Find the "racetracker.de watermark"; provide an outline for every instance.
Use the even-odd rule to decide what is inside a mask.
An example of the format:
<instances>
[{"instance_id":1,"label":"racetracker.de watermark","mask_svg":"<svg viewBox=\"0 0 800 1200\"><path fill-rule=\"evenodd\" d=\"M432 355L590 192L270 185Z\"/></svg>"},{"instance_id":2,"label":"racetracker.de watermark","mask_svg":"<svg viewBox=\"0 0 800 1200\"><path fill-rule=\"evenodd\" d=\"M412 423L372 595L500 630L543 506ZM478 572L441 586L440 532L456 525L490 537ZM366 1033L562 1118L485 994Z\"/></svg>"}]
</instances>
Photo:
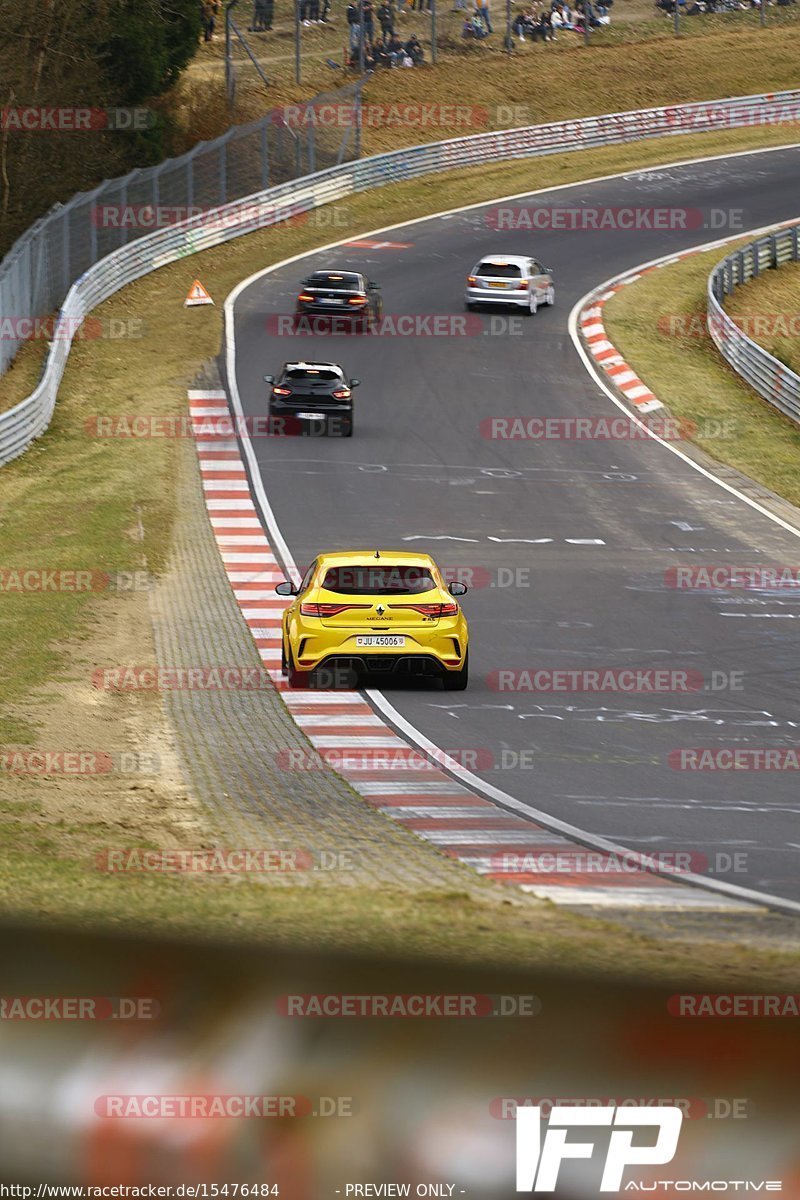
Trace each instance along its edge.
<instances>
[{"instance_id":1,"label":"racetracker.de watermark","mask_svg":"<svg viewBox=\"0 0 800 1200\"><path fill-rule=\"evenodd\" d=\"M292 1018L448 1018L467 1019L501 1017L534 1017L541 1012L542 1002L536 995L438 993L314 993L310 994L288 994L277 999L276 1008L278 1014Z\"/></svg>"},{"instance_id":2,"label":"racetracker.de watermark","mask_svg":"<svg viewBox=\"0 0 800 1200\"><path fill-rule=\"evenodd\" d=\"M724 318L702 312L662 314L657 320L658 333L665 337L702 339L711 334L721 338L727 337L728 327L727 321L731 321L744 335L756 341L774 338L800 338L800 310L785 312L741 314L726 313Z\"/></svg>"},{"instance_id":3,"label":"racetracker.de watermark","mask_svg":"<svg viewBox=\"0 0 800 1200\"><path fill-rule=\"evenodd\" d=\"M21 776L65 776L156 775L161 771L161 761L158 754L147 752L125 750L121 751L74 749L33 750L22 747L0 747L0 772Z\"/></svg>"},{"instance_id":4,"label":"racetracker.de watermark","mask_svg":"<svg viewBox=\"0 0 800 1200\"><path fill-rule=\"evenodd\" d=\"M224 1094L187 1094L110 1094L99 1097L94 1104L94 1114L102 1118L143 1119L187 1119L191 1120L229 1118L288 1119L314 1117L347 1117L355 1115L355 1098L348 1096L323 1096L311 1098L303 1095Z\"/></svg>"},{"instance_id":5,"label":"racetracker.de watermark","mask_svg":"<svg viewBox=\"0 0 800 1200\"><path fill-rule=\"evenodd\" d=\"M685 1119L747 1119L750 1102L745 1098L710 1098L688 1097L676 1098L632 1097L570 1097L566 1098L521 1096L504 1096L493 1098L489 1106L490 1115L497 1120L514 1120L520 1108L539 1107L543 1117L548 1118L553 1108L562 1106L594 1108L611 1106L641 1108L676 1107L682 1110Z\"/></svg>"},{"instance_id":6,"label":"racetracker.de watermark","mask_svg":"<svg viewBox=\"0 0 800 1200\"><path fill-rule=\"evenodd\" d=\"M271 337L334 337L443 338L493 337L523 336L525 329L524 316L497 314L484 316L477 313L395 313L373 318L363 309L347 311L343 309L317 314L278 313L268 315L265 322L265 331Z\"/></svg>"},{"instance_id":7,"label":"racetracker.de watermark","mask_svg":"<svg viewBox=\"0 0 800 1200\"><path fill-rule=\"evenodd\" d=\"M149 231L186 224L188 230L214 231L240 228L249 224L255 229L279 224L300 225L328 229L346 228L352 221L352 211L347 205L331 204L310 208L292 204L244 201L223 207L205 207L193 205L142 203L138 204L102 203L91 207L91 222L98 229L123 230L135 229Z\"/></svg>"},{"instance_id":8,"label":"racetracker.de watermark","mask_svg":"<svg viewBox=\"0 0 800 1200\"><path fill-rule=\"evenodd\" d=\"M484 215L484 222L490 228L500 231L564 232L609 232L636 233L700 230L740 230L745 228L744 209L705 209L671 205L663 206L587 206L574 207L543 205L525 205L521 206L501 206L487 210Z\"/></svg>"},{"instance_id":9,"label":"racetracker.de watermark","mask_svg":"<svg viewBox=\"0 0 800 1200\"><path fill-rule=\"evenodd\" d=\"M706 675L696 669L676 668L632 668L560 668L499 669L488 673L487 684L492 691L543 694L562 693L657 694L681 694L702 692L739 691L743 686L743 672L715 670Z\"/></svg>"},{"instance_id":10,"label":"racetracker.de watermark","mask_svg":"<svg viewBox=\"0 0 800 1200\"><path fill-rule=\"evenodd\" d=\"M443 766L456 766L472 771L489 771L495 769L498 764L493 751L487 747L423 750L399 744L396 748L367 745L347 748L323 747L311 750L300 747L286 747L275 752L274 761L279 770L287 772L310 772L331 769L345 772L378 771L439 772Z\"/></svg>"},{"instance_id":11,"label":"racetracker.de watermark","mask_svg":"<svg viewBox=\"0 0 800 1200\"><path fill-rule=\"evenodd\" d=\"M270 119L273 124L294 129L323 128L348 129L357 127L375 129L447 129L478 130L487 128L490 120L489 109L485 106L455 103L451 104L415 102L379 103L372 102L360 104L341 102L313 102L306 104L287 105L270 110Z\"/></svg>"},{"instance_id":12,"label":"racetracker.de watermark","mask_svg":"<svg viewBox=\"0 0 800 1200\"><path fill-rule=\"evenodd\" d=\"M99 667L92 673L92 686L98 690L159 692L191 690L206 691L270 691L274 686L267 669L262 667L227 665L184 667L132 666Z\"/></svg>"},{"instance_id":13,"label":"racetracker.de watermark","mask_svg":"<svg viewBox=\"0 0 800 1200\"><path fill-rule=\"evenodd\" d=\"M478 425L480 436L487 440L514 441L619 441L648 440L652 435L666 441L681 441L695 437L725 439L735 436L737 422L735 418L721 420L709 419L699 421L666 417L643 416L635 421L626 415L603 417L538 417L510 415L496 415L483 419Z\"/></svg>"},{"instance_id":14,"label":"racetracker.de watermark","mask_svg":"<svg viewBox=\"0 0 800 1200\"><path fill-rule=\"evenodd\" d=\"M87 341L103 339L110 340L140 340L147 335L147 324L140 318L102 318L90 315L83 318L60 316L41 316L0 314L0 340L7 341Z\"/></svg>"},{"instance_id":15,"label":"racetracker.de watermark","mask_svg":"<svg viewBox=\"0 0 800 1200\"><path fill-rule=\"evenodd\" d=\"M156 580L144 570L133 570L112 572L74 568L47 568L35 565L24 567L0 568L0 594L88 594L114 592L128 593L153 590Z\"/></svg>"},{"instance_id":16,"label":"racetracker.de watermark","mask_svg":"<svg viewBox=\"0 0 800 1200\"><path fill-rule=\"evenodd\" d=\"M698 565L669 567L664 575L665 586L672 589L691 591L724 591L732 589L778 591L790 591L800 589L800 565L782 564L771 566L750 566L734 564L702 564Z\"/></svg>"},{"instance_id":17,"label":"racetracker.de watermark","mask_svg":"<svg viewBox=\"0 0 800 1200\"><path fill-rule=\"evenodd\" d=\"M727 993L704 993L700 994L675 994L668 999L667 1010L671 1016L682 1018L744 1018L753 1019L776 1018L797 1018L800 1014L800 994L780 993L747 994Z\"/></svg>"},{"instance_id":18,"label":"racetracker.de watermark","mask_svg":"<svg viewBox=\"0 0 800 1200\"><path fill-rule=\"evenodd\" d=\"M141 848L127 848L107 849L95 856L95 868L108 874L205 875L289 874L307 871L327 872L339 870L352 870L355 864L355 852L348 850L334 849L281 848L247 847L243 848L188 849L170 848L153 849Z\"/></svg>"},{"instance_id":19,"label":"racetracker.de watermark","mask_svg":"<svg viewBox=\"0 0 800 1200\"><path fill-rule=\"evenodd\" d=\"M667 761L671 769L681 771L719 772L800 771L800 746L784 748L721 747L713 748L676 748L669 752Z\"/></svg>"},{"instance_id":20,"label":"racetracker.de watermark","mask_svg":"<svg viewBox=\"0 0 800 1200\"><path fill-rule=\"evenodd\" d=\"M488 862L490 872L512 875L568 876L583 875L617 876L639 874L645 871L661 874L678 875L711 875L742 874L748 870L746 852L718 852L714 855L691 851L644 853L605 852L576 849L563 851L541 851L505 852L490 856Z\"/></svg>"},{"instance_id":21,"label":"racetracker.de watermark","mask_svg":"<svg viewBox=\"0 0 800 1200\"><path fill-rule=\"evenodd\" d=\"M151 997L45 996L0 996L0 1020L15 1021L135 1021L156 1019L160 1013L159 1001Z\"/></svg>"},{"instance_id":22,"label":"racetracker.de watermark","mask_svg":"<svg viewBox=\"0 0 800 1200\"><path fill-rule=\"evenodd\" d=\"M83 106L8 106L0 109L0 132L15 132L22 133L41 132L46 133L127 132L147 130L155 125L155 112L145 107L125 107L103 108Z\"/></svg>"}]
</instances>

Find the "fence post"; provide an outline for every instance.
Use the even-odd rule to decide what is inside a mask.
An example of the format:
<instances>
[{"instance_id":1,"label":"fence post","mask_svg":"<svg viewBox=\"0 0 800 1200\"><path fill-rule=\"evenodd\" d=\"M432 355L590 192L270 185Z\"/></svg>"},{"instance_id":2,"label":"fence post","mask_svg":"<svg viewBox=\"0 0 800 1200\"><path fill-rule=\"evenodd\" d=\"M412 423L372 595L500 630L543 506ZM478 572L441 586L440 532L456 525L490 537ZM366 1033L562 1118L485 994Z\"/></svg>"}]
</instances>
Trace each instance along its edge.
<instances>
[{"instance_id":1,"label":"fence post","mask_svg":"<svg viewBox=\"0 0 800 1200\"><path fill-rule=\"evenodd\" d=\"M437 63L437 0L430 0L431 8L430 7L431 17L431 58L433 64Z\"/></svg>"},{"instance_id":2,"label":"fence post","mask_svg":"<svg viewBox=\"0 0 800 1200\"><path fill-rule=\"evenodd\" d=\"M271 118L267 117L262 121L261 130L261 169L262 189L268 188L269 172L268 130L267 127L267 122Z\"/></svg>"},{"instance_id":3,"label":"fence post","mask_svg":"<svg viewBox=\"0 0 800 1200\"><path fill-rule=\"evenodd\" d=\"M356 100L355 113L356 121L354 154L356 159L361 158L362 119L362 80L356 86Z\"/></svg>"},{"instance_id":4,"label":"fence post","mask_svg":"<svg viewBox=\"0 0 800 1200\"><path fill-rule=\"evenodd\" d=\"M300 8L300 0L295 0L294 8L295 28L295 83L301 84L301 33Z\"/></svg>"},{"instance_id":5,"label":"fence post","mask_svg":"<svg viewBox=\"0 0 800 1200\"><path fill-rule=\"evenodd\" d=\"M314 131L313 121L307 128L307 149L308 167L309 173L314 173L316 169L315 160L316 162Z\"/></svg>"},{"instance_id":6,"label":"fence post","mask_svg":"<svg viewBox=\"0 0 800 1200\"><path fill-rule=\"evenodd\" d=\"M225 205L227 197L227 138L222 143L220 147L220 204Z\"/></svg>"},{"instance_id":7,"label":"fence post","mask_svg":"<svg viewBox=\"0 0 800 1200\"><path fill-rule=\"evenodd\" d=\"M64 296L68 292L72 279L72 274L70 268L70 214L72 207L71 202L66 205L62 211L62 236L63 288Z\"/></svg>"},{"instance_id":8,"label":"fence post","mask_svg":"<svg viewBox=\"0 0 800 1200\"><path fill-rule=\"evenodd\" d=\"M121 235L121 245L127 244L128 238L128 226L127 222L124 218L127 207L128 199L128 186L127 188L128 177L126 176L123 180L120 186L120 204L122 209L123 217Z\"/></svg>"}]
</instances>

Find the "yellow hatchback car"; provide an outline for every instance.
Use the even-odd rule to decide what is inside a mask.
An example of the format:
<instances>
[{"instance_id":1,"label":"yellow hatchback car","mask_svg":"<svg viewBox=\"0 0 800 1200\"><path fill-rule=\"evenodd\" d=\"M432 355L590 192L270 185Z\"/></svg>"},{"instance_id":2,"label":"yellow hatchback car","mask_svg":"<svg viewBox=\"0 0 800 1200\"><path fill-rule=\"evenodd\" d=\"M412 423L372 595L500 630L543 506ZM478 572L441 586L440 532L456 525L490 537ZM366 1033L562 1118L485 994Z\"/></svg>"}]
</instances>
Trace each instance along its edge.
<instances>
[{"instance_id":1,"label":"yellow hatchback car","mask_svg":"<svg viewBox=\"0 0 800 1200\"><path fill-rule=\"evenodd\" d=\"M468 626L460 606L454 598L468 591L464 583L454 582L448 586L433 559L427 554L377 550L323 553L314 560L299 586L287 581L277 585L276 593L295 598L284 614L282 624L282 669L291 687L305 687L314 682L318 686L349 686L362 675L441 678L445 690L464 690L468 683Z\"/></svg>"}]
</instances>

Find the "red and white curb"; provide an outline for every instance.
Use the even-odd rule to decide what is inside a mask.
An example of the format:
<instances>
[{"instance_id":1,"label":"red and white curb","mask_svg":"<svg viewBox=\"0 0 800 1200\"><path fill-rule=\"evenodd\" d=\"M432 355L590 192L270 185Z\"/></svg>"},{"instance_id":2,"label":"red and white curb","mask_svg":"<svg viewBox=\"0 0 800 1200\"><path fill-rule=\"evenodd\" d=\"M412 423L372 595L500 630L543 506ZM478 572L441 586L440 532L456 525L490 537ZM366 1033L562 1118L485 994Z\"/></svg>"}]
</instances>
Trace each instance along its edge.
<instances>
[{"instance_id":1,"label":"red and white curb","mask_svg":"<svg viewBox=\"0 0 800 1200\"><path fill-rule=\"evenodd\" d=\"M751 904L674 882L600 850L587 849L559 833L493 803L462 786L431 757L399 736L358 691L290 690L280 670L282 614L291 601L274 593L275 584L285 577L259 518L236 439L214 435L215 421L231 419L226 392L218 390L189 390L190 409L207 511L231 587L269 675L292 716L312 745L372 807L484 876L558 903L573 906L639 907L669 910L753 910ZM287 749L286 769L309 769L305 758L295 761Z\"/></svg>"},{"instance_id":2,"label":"red and white curb","mask_svg":"<svg viewBox=\"0 0 800 1200\"><path fill-rule=\"evenodd\" d=\"M647 414L665 406L643 382L609 339L603 321L603 308L622 288L639 280L642 276L663 266L671 265L682 258L698 252L693 249L657 263L640 268L620 277L602 293L593 297L591 303L580 312L580 334L589 353L611 382L639 414Z\"/></svg>"}]
</instances>

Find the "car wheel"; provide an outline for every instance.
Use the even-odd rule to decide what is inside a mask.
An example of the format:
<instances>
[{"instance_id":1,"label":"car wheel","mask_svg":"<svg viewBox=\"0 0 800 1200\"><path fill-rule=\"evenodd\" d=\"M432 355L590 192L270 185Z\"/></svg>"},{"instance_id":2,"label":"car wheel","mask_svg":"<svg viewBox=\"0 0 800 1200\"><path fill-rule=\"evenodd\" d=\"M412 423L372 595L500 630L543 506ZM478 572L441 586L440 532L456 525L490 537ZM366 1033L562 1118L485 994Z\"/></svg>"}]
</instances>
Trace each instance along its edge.
<instances>
[{"instance_id":1,"label":"car wheel","mask_svg":"<svg viewBox=\"0 0 800 1200\"><path fill-rule=\"evenodd\" d=\"M467 311L473 312L477 311L478 307L477 303L466 301L466 307Z\"/></svg>"},{"instance_id":2,"label":"car wheel","mask_svg":"<svg viewBox=\"0 0 800 1200\"><path fill-rule=\"evenodd\" d=\"M288 665L286 656L285 645L282 631L281 642L281 674L285 677L288 673Z\"/></svg>"},{"instance_id":3,"label":"car wheel","mask_svg":"<svg viewBox=\"0 0 800 1200\"><path fill-rule=\"evenodd\" d=\"M547 288L545 302L548 306L553 306L555 302L555 297L554 286L551 285Z\"/></svg>"},{"instance_id":4,"label":"car wheel","mask_svg":"<svg viewBox=\"0 0 800 1200\"><path fill-rule=\"evenodd\" d=\"M348 438L353 436L353 418L349 417L342 422L340 436Z\"/></svg>"},{"instance_id":5,"label":"car wheel","mask_svg":"<svg viewBox=\"0 0 800 1200\"><path fill-rule=\"evenodd\" d=\"M469 665L469 655L468 652L465 656L463 667L459 670L454 672L448 671L442 676L443 689L449 691L453 690L455 691L466 690L468 685Z\"/></svg>"}]
</instances>

